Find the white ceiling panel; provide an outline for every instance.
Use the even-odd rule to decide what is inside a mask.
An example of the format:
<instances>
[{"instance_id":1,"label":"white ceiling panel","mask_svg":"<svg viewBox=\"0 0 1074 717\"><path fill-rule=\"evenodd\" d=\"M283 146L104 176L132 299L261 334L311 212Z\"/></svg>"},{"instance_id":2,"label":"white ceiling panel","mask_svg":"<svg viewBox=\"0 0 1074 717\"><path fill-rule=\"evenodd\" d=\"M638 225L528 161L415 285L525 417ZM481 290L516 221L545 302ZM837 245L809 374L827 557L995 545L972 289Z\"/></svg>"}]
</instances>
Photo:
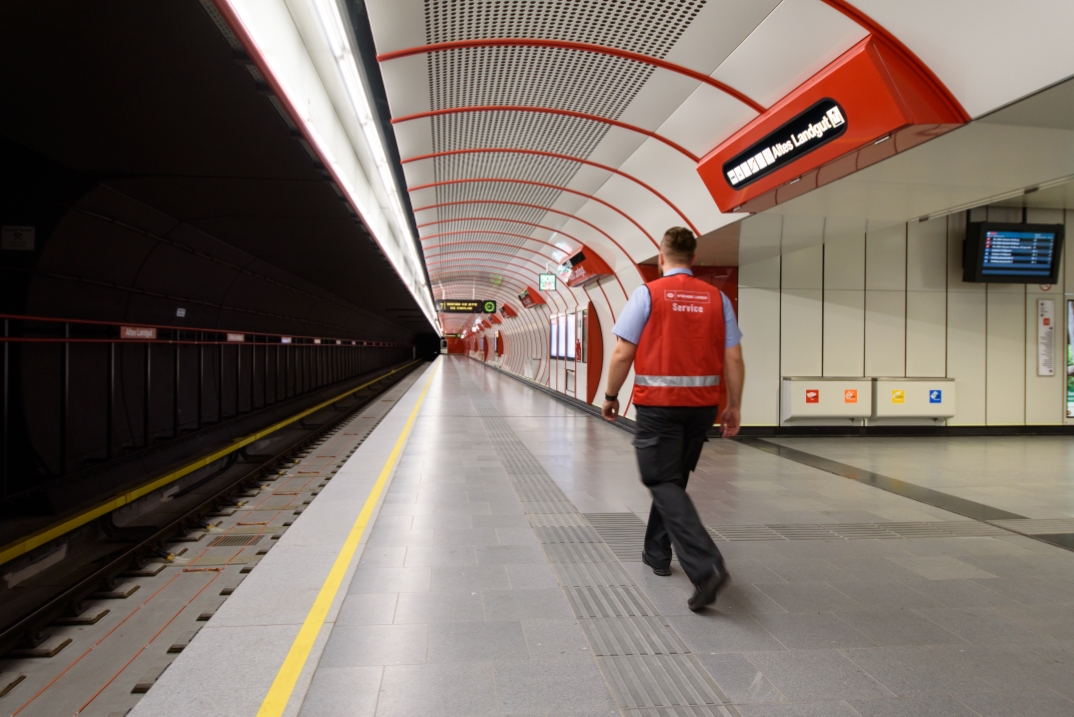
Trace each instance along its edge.
<instances>
[{"instance_id":1,"label":"white ceiling panel","mask_svg":"<svg viewBox=\"0 0 1074 717\"><path fill-rule=\"evenodd\" d=\"M784 0L728 58L712 76L735 88L766 107L773 105L867 35L865 29L819 0Z\"/></svg>"},{"instance_id":2,"label":"white ceiling panel","mask_svg":"<svg viewBox=\"0 0 1074 717\"><path fill-rule=\"evenodd\" d=\"M679 144L698 156L702 157L739 129L757 116L753 110L737 100L725 94L714 92L709 87L701 87L684 101L656 132Z\"/></svg>"},{"instance_id":3,"label":"white ceiling panel","mask_svg":"<svg viewBox=\"0 0 1074 717\"><path fill-rule=\"evenodd\" d=\"M666 229L672 226L680 226L685 224L683 218L668 204L656 197L650 192L637 184L617 175L612 175L596 194L597 197L623 209L628 215L642 226L658 241Z\"/></svg>"},{"instance_id":4,"label":"white ceiling panel","mask_svg":"<svg viewBox=\"0 0 1074 717\"><path fill-rule=\"evenodd\" d=\"M393 125L401 158L403 159L428 154L433 152L430 117Z\"/></svg>"},{"instance_id":5,"label":"white ceiling panel","mask_svg":"<svg viewBox=\"0 0 1074 717\"><path fill-rule=\"evenodd\" d=\"M393 118L432 110L430 102L429 81L426 58L419 55L383 62L380 66L391 111Z\"/></svg>"},{"instance_id":6,"label":"white ceiling panel","mask_svg":"<svg viewBox=\"0 0 1074 717\"><path fill-rule=\"evenodd\" d=\"M622 170L636 176L665 197L683 211L702 233L724 224L723 217L697 172L693 163L677 154L670 156L662 144L655 140L650 139L622 165ZM668 227L657 227L661 232Z\"/></svg>"},{"instance_id":7,"label":"white ceiling panel","mask_svg":"<svg viewBox=\"0 0 1074 717\"><path fill-rule=\"evenodd\" d=\"M365 4L367 9L378 54L426 44L424 5L423 0L366 0Z\"/></svg>"},{"instance_id":8,"label":"white ceiling panel","mask_svg":"<svg viewBox=\"0 0 1074 717\"><path fill-rule=\"evenodd\" d=\"M656 69L628 106L617 119L629 124L644 128L654 132L680 104L701 87L706 88L700 91L723 95L721 91L682 74L662 69Z\"/></svg>"},{"instance_id":9,"label":"white ceiling panel","mask_svg":"<svg viewBox=\"0 0 1074 717\"><path fill-rule=\"evenodd\" d=\"M765 18L779 4L779 0L709 0L696 18L685 31L664 59L696 70L705 74L711 74Z\"/></svg>"},{"instance_id":10,"label":"white ceiling panel","mask_svg":"<svg viewBox=\"0 0 1074 717\"><path fill-rule=\"evenodd\" d=\"M908 46L946 85L973 118L1074 75L1074 44L1070 40L1074 29L1074 3L1067 0L1022 0L1016 3L1002 0L946 0L939 2L924 0L855 0L855 5Z\"/></svg>"},{"instance_id":11,"label":"white ceiling panel","mask_svg":"<svg viewBox=\"0 0 1074 717\"><path fill-rule=\"evenodd\" d=\"M403 165L404 175L408 186L413 187L437 181L433 161L427 161L411 162Z\"/></svg>"}]
</instances>

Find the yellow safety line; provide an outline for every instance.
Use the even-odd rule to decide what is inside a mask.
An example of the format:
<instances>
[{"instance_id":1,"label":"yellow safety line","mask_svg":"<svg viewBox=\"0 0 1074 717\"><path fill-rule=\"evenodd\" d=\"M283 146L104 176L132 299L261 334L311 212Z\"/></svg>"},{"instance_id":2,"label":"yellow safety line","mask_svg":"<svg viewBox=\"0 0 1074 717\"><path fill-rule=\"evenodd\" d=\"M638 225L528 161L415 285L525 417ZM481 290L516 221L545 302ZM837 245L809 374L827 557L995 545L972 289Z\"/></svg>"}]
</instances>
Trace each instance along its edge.
<instances>
[{"instance_id":1,"label":"yellow safety line","mask_svg":"<svg viewBox=\"0 0 1074 717\"><path fill-rule=\"evenodd\" d=\"M256 717L280 717L285 709L338 591L363 535L373 511L398 459L437 369L433 367L429 378L347 537L332 567L302 625L258 712Z\"/></svg>"},{"instance_id":2,"label":"yellow safety line","mask_svg":"<svg viewBox=\"0 0 1074 717\"><path fill-rule=\"evenodd\" d=\"M412 361L407 364L335 397L253 434L237 439L228 447L220 449L184 466L129 491L121 493L94 506L79 514L12 542L0 548L0 564L5 563L110 512L115 510L153 491L216 461L333 403L344 398L416 363Z\"/></svg>"}]
</instances>

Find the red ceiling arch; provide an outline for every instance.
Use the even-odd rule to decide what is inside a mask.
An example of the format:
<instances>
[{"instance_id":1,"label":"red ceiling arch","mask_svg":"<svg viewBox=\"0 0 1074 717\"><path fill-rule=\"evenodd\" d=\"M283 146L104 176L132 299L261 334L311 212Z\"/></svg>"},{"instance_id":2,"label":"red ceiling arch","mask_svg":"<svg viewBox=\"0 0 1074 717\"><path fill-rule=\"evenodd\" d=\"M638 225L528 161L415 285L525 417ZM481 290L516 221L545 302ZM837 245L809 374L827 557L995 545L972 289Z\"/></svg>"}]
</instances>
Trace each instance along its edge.
<instances>
[{"instance_id":1,"label":"red ceiling arch","mask_svg":"<svg viewBox=\"0 0 1074 717\"><path fill-rule=\"evenodd\" d=\"M701 161L699 157L675 142L657 133L644 128L601 116L570 110L544 107L520 105L477 105L439 109L406 115L391 119L392 125L428 117L462 113L502 111L507 112L525 112L551 114L583 119L610 125L647 136L661 142L687 157L696 164Z\"/></svg>"},{"instance_id":2,"label":"red ceiling arch","mask_svg":"<svg viewBox=\"0 0 1074 717\"><path fill-rule=\"evenodd\" d=\"M626 250L609 234L594 224L577 216L561 210L534 204L506 200L488 199L474 199L470 200L462 200L428 205L414 209L415 214L421 211L436 209L448 206L456 206L474 204L491 204L516 206L541 210L567 217L585 225L602 235L620 249L628 260L642 276L637 264Z\"/></svg>"},{"instance_id":3,"label":"red ceiling arch","mask_svg":"<svg viewBox=\"0 0 1074 717\"><path fill-rule=\"evenodd\" d=\"M480 241L454 242L434 245L433 249L444 246L456 246L460 245L471 246L475 243L514 248L526 250L538 256L546 256L539 252L528 247L520 247L493 241ZM471 248L462 250L455 250L448 252L441 252L433 256L437 257L446 256L456 256L472 252L495 254L502 254L504 253L485 251ZM613 272L612 276L614 277L622 292L625 298L629 298L629 294L626 289L617 273ZM507 256L517 256L515 255L510 255L504 254ZM603 286L601 288L603 292Z\"/></svg>"},{"instance_id":4,"label":"red ceiling arch","mask_svg":"<svg viewBox=\"0 0 1074 717\"><path fill-rule=\"evenodd\" d=\"M377 56L378 61L383 62L399 58L422 54L460 49L470 49L484 47L543 47L584 52L616 57L652 66L688 77L718 90L741 102L760 114L764 112L766 108L736 89L705 74L684 66L661 59L613 47L581 42L538 38L482 38L435 43L383 53Z\"/></svg>"},{"instance_id":5,"label":"red ceiling arch","mask_svg":"<svg viewBox=\"0 0 1074 717\"><path fill-rule=\"evenodd\" d=\"M658 244L649 232L627 213L606 201L592 195L565 187L536 181L510 178L461 178L428 183L409 188L410 192L447 185L485 182L519 184L541 187L571 193L589 199L609 208L624 217L648 238L655 248L659 248Z\"/></svg>"},{"instance_id":6,"label":"red ceiling arch","mask_svg":"<svg viewBox=\"0 0 1074 717\"><path fill-rule=\"evenodd\" d=\"M518 289L529 288L528 277L521 273L509 270L504 272L498 265L483 269L462 269L446 270L436 274L437 277L448 276L460 276L487 277L494 273L498 275L503 272L511 277L503 280L513 282ZM568 309L566 299L561 295L557 296L558 292L547 292L552 299L556 301L556 308ZM570 293L571 300L578 306L578 300ZM563 303L562 307L558 306L559 301Z\"/></svg>"},{"instance_id":7,"label":"red ceiling arch","mask_svg":"<svg viewBox=\"0 0 1074 717\"><path fill-rule=\"evenodd\" d=\"M402 164L432 159L439 157L467 154L494 153L500 153L519 154L554 158L578 163L594 167L625 178L637 184L653 194L670 207L686 223L696 236L700 235L699 230L678 207L656 189L634 176L621 170L589 160L553 152L518 148L472 148L437 152L413 157L402 160Z\"/></svg>"}]
</instances>

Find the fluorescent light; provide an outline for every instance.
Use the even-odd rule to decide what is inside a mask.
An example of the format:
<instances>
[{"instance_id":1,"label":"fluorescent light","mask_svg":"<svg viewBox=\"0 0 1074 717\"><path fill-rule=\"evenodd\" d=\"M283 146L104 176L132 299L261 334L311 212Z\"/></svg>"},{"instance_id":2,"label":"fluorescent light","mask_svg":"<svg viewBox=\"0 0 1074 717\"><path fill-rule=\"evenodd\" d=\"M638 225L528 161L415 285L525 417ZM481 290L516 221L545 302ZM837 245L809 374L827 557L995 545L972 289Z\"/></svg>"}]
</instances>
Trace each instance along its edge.
<instances>
[{"instance_id":1,"label":"fluorescent light","mask_svg":"<svg viewBox=\"0 0 1074 717\"><path fill-rule=\"evenodd\" d=\"M227 0L292 107L313 145L333 171L341 189L358 210L373 237L432 325L438 325L432 294L424 279L423 263L415 242L371 98L361 74L349 24L338 0ZM321 82L308 81L314 76Z\"/></svg>"}]
</instances>

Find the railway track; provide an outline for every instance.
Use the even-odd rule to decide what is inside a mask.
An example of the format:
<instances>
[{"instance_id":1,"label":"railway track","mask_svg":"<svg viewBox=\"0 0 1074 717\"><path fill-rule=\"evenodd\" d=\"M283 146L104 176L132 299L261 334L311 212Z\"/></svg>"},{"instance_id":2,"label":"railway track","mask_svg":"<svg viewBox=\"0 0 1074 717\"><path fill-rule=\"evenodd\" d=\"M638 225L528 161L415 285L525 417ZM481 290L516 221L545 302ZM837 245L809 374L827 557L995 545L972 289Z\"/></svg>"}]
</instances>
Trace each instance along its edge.
<instances>
[{"instance_id":1,"label":"railway track","mask_svg":"<svg viewBox=\"0 0 1074 717\"><path fill-rule=\"evenodd\" d=\"M52 586L51 596L13 614L14 600L0 610L6 618L0 644L14 645L0 659L0 715L48 716L72 714L117 717L129 711L237 586L358 447L409 386L419 362L411 362L346 393L250 445L159 491L127 515L105 517L95 539L68 540L69 554L54 567L32 577L39 584ZM273 596L266 596L266 609L271 610Z\"/></svg>"}]
</instances>

